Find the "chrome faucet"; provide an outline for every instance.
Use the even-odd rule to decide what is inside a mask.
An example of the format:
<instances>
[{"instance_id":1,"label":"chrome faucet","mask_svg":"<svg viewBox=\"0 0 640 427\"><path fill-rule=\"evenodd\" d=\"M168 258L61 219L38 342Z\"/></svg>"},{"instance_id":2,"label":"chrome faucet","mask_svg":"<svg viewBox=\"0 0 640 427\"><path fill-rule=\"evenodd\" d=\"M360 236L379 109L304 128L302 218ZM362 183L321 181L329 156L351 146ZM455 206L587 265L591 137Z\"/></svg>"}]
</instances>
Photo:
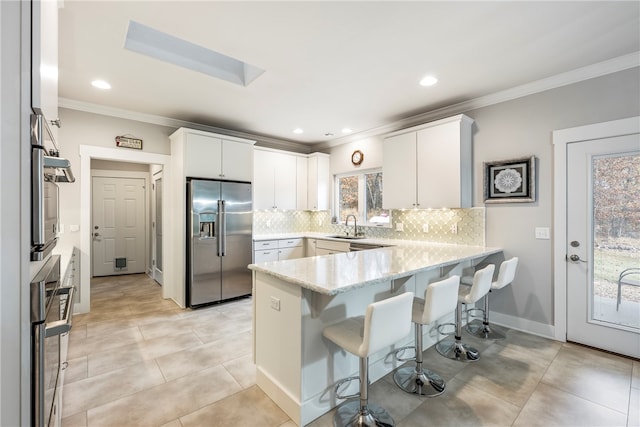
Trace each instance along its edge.
<instances>
[{"instance_id":1,"label":"chrome faucet","mask_svg":"<svg viewBox=\"0 0 640 427\"><path fill-rule=\"evenodd\" d=\"M353 217L354 225L354 237L357 237L358 235L357 218L354 214L350 214L349 216L348 214L345 220L345 225L346 227L348 225L348 221L350 217ZM348 231L346 234L348 235Z\"/></svg>"}]
</instances>

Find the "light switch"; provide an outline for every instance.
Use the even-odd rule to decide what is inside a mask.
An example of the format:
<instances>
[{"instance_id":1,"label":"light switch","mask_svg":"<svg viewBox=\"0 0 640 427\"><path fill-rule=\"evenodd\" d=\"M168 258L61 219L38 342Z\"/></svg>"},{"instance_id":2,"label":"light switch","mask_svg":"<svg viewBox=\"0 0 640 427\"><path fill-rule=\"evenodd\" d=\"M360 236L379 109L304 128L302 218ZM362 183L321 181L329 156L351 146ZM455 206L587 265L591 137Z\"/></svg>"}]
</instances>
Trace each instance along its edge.
<instances>
[{"instance_id":1,"label":"light switch","mask_svg":"<svg viewBox=\"0 0 640 427\"><path fill-rule=\"evenodd\" d=\"M542 239L546 240L550 239L550 228L548 227L536 227L535 230L535 235L536 239Z\"/></svg>"}]
</instances>

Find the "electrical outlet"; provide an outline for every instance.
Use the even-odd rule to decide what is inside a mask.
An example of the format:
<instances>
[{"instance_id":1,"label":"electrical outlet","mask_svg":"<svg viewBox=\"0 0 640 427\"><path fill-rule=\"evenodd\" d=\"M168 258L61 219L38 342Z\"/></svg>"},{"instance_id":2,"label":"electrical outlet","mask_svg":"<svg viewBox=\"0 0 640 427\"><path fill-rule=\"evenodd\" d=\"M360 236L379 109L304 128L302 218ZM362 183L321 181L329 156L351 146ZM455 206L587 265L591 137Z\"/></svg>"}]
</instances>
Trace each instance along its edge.
<instances>
[{"instance_id":1,"label":"electrical outlet","mask_svg":"<svg viewBox=\"0 0 640 427\"><path fill-rule=\"evenodd\" d=\"M457 223L455 223L451 225L450 230L452 234L457 234L458 232L458 228Z\"/></svg>"},{"instance_id":2,"label":"electrical outlet","mask_svg":"<svg viewBox=\"0 0 640 427\"><path fill-rule=\"evenodd\" d=\"M403 223L396 223L396 231L400 232L404 230Z\"/></svg>"},{"instance_id":3,"label":"electrical outlet","mask_svg":"<svg viewBox=\"0 0 640 427\"><path fill-rule=\"evenodd\" d=\"M430 224L427 223L423 224L422 229L422 230L424 233L428 233L429 231L429 225Z\"/></svg>"},{"instance_id":4,"label":"electrical outlet","mask_svg":"<svg viewBox=\"0 0 640 427\"><path fill-rule=\"evenodd\" d=\"M280 299L279 299L275 297L271 296L270 301L271 308L277 311L280 311Z\"/></svg>"}]
</instances>

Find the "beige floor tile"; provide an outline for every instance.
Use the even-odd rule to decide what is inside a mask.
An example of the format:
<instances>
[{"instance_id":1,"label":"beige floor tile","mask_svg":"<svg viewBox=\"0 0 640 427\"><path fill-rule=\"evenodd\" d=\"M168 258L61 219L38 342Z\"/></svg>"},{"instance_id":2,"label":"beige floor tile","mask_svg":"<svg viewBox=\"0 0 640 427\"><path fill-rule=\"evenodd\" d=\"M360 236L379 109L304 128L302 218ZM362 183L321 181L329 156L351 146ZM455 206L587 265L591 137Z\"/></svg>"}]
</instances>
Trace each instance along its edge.
<instances>
[{"instance_id":1,"label":"beige floor tile","mask_svg":"<svg viewBox=\"0 0 640 427\"><path fill-rule=\"evenodd\" d=\"M482 390L455 379L447 382L447 388L444 394L440 396L424 400L422 404L399 422L399 427L424 427L428 425L441 427L450 426L454 427L467 426L510 426L518 415L520 407L499 399L486 393Z\"/></svg>"},{"instance_id":2,"label":"beige floor tile","mask_svg":"<svg viewBox=\"0 0 640 427\"><path fill-rule=\"evenodd\" d=\"M64 385L63 413L65 417L81 412L145 389L163 383L164 379L155 361L147 361L140 364L83 380Z\"/></svg>"},{"instance_id":3,"label":"beige floor tile","mask_svg":"<svg viewBox=\"0 0 640 427\"><path fill-rule=\"evenodd\" d=\"M84 411L68 417L62 418L62 427L87 427L87 420L86 411Z\"/></svg>"},{"instance_id":4,"label":"beige floor tile","mask_svg":"<svg viewBox=\"0 0 640 427\"><path fill-rule=\"evenodd\" d=\"M252 332L252 324L251 319L241 321L230 319L226 320L220 321L215 324L211 324L195 328L193 330L204 343L215 341L244 332ZM224 316L222 313L220 316Z\"/></svg>"},{"instance_id":5,"label":"beige floor tile","mask_svg":"<svg viewBox=\"0 0 640 427\"><path fill-rule=\"evenodd\" d=\"M246 389L256 384L256 367L252 359L252 355L250 354L243 357L226 362L223 365L227 370L242 387Z\"/></svg>"},{"instance_id":6,"label":"beige floor tile","mask_svg":"<svg viewBox=\"0 0 640 427\"><path fill-rule=\"evenodd\" d=\"M88 360L87 356L83 356L78 358L67 360L68 364L65 370L64 380L64 384L68 384L88 378Z\"/></svg>"},{"instance_id":7,"label":"beige floor tile","mask_svg":"<svg viewBox=\"0 0 640 427\"><path fill-rule=\"evenodd\" d=\"M222 313L215 312L204 312L199 315L192 315L184 316L176 320L170 318L164 321L151 323L139 324L140 330L145 339L151 339L171 335L180 334L185 332L185 330L192 330L200 328L214 328L219 324L227 320Z\"/></svg>"},{"instance_id":8,"label":"beige floor tile","mask_svg":"<svg viewBox=\"0 0 640 427\"><path fill-rule=\"evenodd\" d=\"M107 336L98 336L88 337L82 340L74 340L70 339L69 352L69 358L75 358L90 354L126 346L140 342L144 339L137 327L132 327Z\"/></svg>"},{"instance_id":9,"label":"beige floor tile","mask_svg":"<svg viewBox=\"0 0 640 427\"><path fill-rule=\"evenodd\" d=\"M131 328L136 328L138 325L134 319L117 319L98 322L91 322L86 325L86 337L100 337L109 336Z\"/></svg>"},{"instance_id":10,"label":"beige floor tile","mask_svg":"<svg viewBox=\"0 0 640 427\"><path fill-rule=\"evenodd\" d=\"M98 375L142 362L146 360L153 359L169 354L203 344L194 333L187 332L185 333L138 342L135 346L127 346L90 354L88 357L88 376L93 376Z\"/></svg>"},{"instance_id":11,"label":"beige floor tile","mask_svg":"<svg viewBox=\"0 0 640 427\"><path fill-rule=\"evenodd\" d=\"M516 420L514 426L619 426L625 425L627 418L625 414L594 403L546 384L540 383Z\"/></svg>"},{"instance_id":12,"label":"beige floor tile","mask_svg":"<svg viewBox=\"0 0 640 427\"><path fill-rule=\"evenodd\" d=\"M561 349L542 379L544 383L620 412L627 412L629 403L629 394L632 371L632 360L573 344L565 344Z\"/></svg>"},{"instance_id":13,"label":"beige floor tile","mask_svg":"<svg viewBox=\"0 0 640 427\"><path fill-rule=\"evenodd\" d=\"M548 362L552 361L556 356L562 346L561 342L514 330L507 330L505 340L499 340L495 341L495 344L500 345L506 345L516 348L524 354L529 355L541 361Z\"/></svg>"},{"instance_id":14,"label":"beige floor tile","mask_svg":"<svg viewBox=\"0 0 640 427\"><path fill-rule=\"evenodd\" d=\"M296 423L295 423L291 420L289 420L279 426L277 427L298 427Z\"/></svg>"},{"instance_id":15,"label":"beige floor tile","mask_svg":"<svg viewBox=\"0 0 640 427\"><path fill-rule=\"evenodd\" d=\"M182 425L179 420L179 418L168 423L162 425L161 427L182 427Z\"/></svg>"},{"instance_id":16,"label":"beige floor tile","mask_svg":"<svg viewBox=\"0 0 640 427\"><path fill-rule=\"evenodd\" d=\"M391 377L391 382L381 379L377 381L369 387L369 401L386 409L396 422L400 421L421 405L425 399L415 395L407 393L396 386Z\"/></svg>"},{"instance_id":17,"label":"beige floor tile","mask_svg":"<svg viewBox=\"0 0 640 427\"><path fill-rule=\"evenodd\" d=\"M248 333L238 334L234 339L216 341L170 354L156 359L164 376L168 380L172 380L205 368L221 364L234 359L250 354L251 350L252 336Z\"/></svg>"},{"instance_id":18,"label":"beige floor tile","mask_svg":"<svg viewBox=\"0 0 640 427\"><path fill-rule=\"evenodd\" d=\"M240 391L241 388L222 366L217 366L132 394L88 410L88 426L126 426L130 427L141 426L155 426L167 423Z\"/></svg>"},{"instance_id":19,"label":"beige floor tile","mask_svg":"<svg viewBox=\"0 0 640 427\"><path fill-rule=\"evenodd\" d=\"M279 426L288 420L287 415L256 386L248 389L185 416L180 419L183 427L220 426L248 426L275 427Z\"/></svg>"},{"instance_id":20,"label":"beige floor tile","mask_svg":"<svg viewBox=\"0 0 640 427\"><path fill-rule=\"evenodd\" d=\"M457 375L454 379L462 381L496 397L520 407L525 403L544 374L548 362L542 363L536 360L535 356L524 354L518 348L507 345L493 345L482 352L480 360L472 363Z\"/></svg>"}]
</instances>

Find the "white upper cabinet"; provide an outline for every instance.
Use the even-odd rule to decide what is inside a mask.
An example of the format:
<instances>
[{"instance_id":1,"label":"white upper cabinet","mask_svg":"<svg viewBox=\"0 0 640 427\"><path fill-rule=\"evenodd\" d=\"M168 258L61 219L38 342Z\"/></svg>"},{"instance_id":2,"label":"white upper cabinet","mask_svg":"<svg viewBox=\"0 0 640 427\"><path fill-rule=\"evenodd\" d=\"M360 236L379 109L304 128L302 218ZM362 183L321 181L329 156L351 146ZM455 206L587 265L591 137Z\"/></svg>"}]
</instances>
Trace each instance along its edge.
<instances>
[{"instance_id":1,"label":"white upper cabinet","mask_svg":"<svg viewBox=\"0 0 640 427\"><path fill-rule=\"evenodd\" d=\"M307 201L308 195L308 188L307 184L308 180L308 159L305 157L300 156L296 157L296 167L297 174L296 179L297 189L296 202L296 210L304 210L308 209L308 205Z\"/></svg>"},{"instance_id":2,"label":"white upper cabinet","mask_svg":"<svg viewBox=\"0 0 640 427\"><path fill-rule=\"evenodd\" d=\"M245 181L252 182L253 166L253 141L246 140L183 128L180 128L171 135L172 149L172 156L182 157L183 177L190 177Z\"/></svg>"},{"instance_id":3,"label":"white upper cabinet","mask_svg":"<svg viewBox=\"0 0 640 427\"><path fill-rule=\"evenodd\" d=\"M255 148L254 153L254 184L253 188L254 196L254 209L272 209L293 210L297 209L297 157L296 155L274 150Z\"/></svg>"},{"instance_id":4,"label":"white upper cabinet","mask_svg":"<svg viewBox=\"0 0 640 427\"><path fill-rule=\"evenodd\" d=\"M58 120L58 0L32 0L31 5L32 28L31 71L31 87L32 93L31 106L35 112L44 114L55 138L57 139L57 127L51 125L51 121Z\"/></svg>"},{"instance_id":5,"label":"white upper cabinet","mask_svg":"<svg viewBox=\"0 0 640 427\"><path fill-rule=\"evenodd\" d=\"M388 136L383 143L384 207L388 209L417 208L423 209L432 208L467 208L472 206L472 165L471 128L474 121L466 116L460 115L396 132Z\"/></svg>"},{"instance_id":6,"label":"white upper cabinet","mask_svg":"<svg viewBox=\"0 0 640 427\"><path fill-rule=\"evenodd\" d=\"M330 210L330 190L331 186L330 167L330 156L322 153L313 153L308 156L307 209L314 210Z\"/></svg>"}]
</instances>

